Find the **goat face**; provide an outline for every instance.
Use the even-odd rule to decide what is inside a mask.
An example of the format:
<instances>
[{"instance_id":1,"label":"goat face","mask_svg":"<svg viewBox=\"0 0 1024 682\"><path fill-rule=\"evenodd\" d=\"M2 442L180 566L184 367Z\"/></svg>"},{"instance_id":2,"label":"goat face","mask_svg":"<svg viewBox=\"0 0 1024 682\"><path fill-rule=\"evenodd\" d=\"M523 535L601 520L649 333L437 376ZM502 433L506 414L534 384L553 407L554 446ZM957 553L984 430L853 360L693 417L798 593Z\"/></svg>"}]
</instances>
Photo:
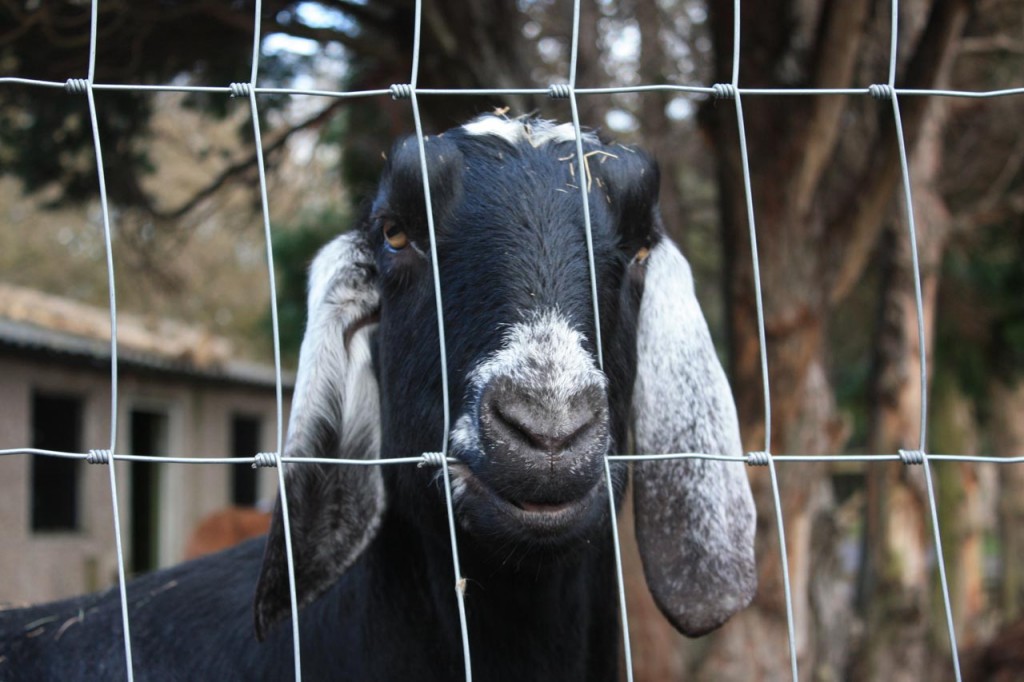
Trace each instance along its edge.
<instances>
[{"instance_id":1,"label":"goat face","mask_svg":"<svg viewBox=\"0 0 1024 682\"><path fill-rule=\"evenodd\" d=\"M311 270L309 320L301 352L286 455L367 459L416 456L450 442L452 492L458 523L470 540L483 549L517 547L540 553L564 552L608 534L608 486L604 483L605 455L625 450L630 432L639 451L738 454L740 448L732 399L692 291L688 265L662 231L657 210L658 170L643 153L585 136L586 177L580 177L572 128L534 120L510 120L487 116L424 142L436 242L430 242L418 144L409 139L393 148L377 195L358 229L334 240L318 256ZM681 631L697 635L715 627L748 602L754 590L752 501L742 465L688 459L635 466L637 532L649 585L660 607ZM393 511L416 517L443 514L439 486L430 486L430 472L407 467L300 464L285 471L300 604L313 600L336 580L374 537L388 498ZM269 538L256 604L258 632L288 611L286 560L280 506ZM431 251L437 248L451 413L450 433L444 433L441 368ZM604 365L599 360L589 252L597 286ZM588 249L579 183L586 183L592 227ZM611 466L613 488L620 493L626 482L625 466Z\"/></svg>"},{"instance_id":2,"label":"goat face","mask_svg":"<svg viewBox=\"0 0 1024 682\"><path fill-rule=\"evenodd\" d=\"M597 359L587 246L579 190L573 188L573 142L564 140L533 147L522 123L507 123L522 139L475 136L463 129L427 141L447 347L452 422L450 454L460 462L452 468L454 501L460 525L479 541L507 548L512 541L524 548L564 551L608 517L603 457L624 432L624 418L612 424L609 394L628 399L630 388L623 371L616 372L614 390ZM392 457L439 449L444 438L435 301L417 144L410 139L393 150L382 188L372 208L367 237L376 256L381 299L377 348L382 410L382 456ZM592 209L593 243L606 337L633 329L635 325L615 325L620 287L631 256L602 193ZM421 470L394 470L403 499L415 499L424 489Z\"/></svg>"}]
</instances>

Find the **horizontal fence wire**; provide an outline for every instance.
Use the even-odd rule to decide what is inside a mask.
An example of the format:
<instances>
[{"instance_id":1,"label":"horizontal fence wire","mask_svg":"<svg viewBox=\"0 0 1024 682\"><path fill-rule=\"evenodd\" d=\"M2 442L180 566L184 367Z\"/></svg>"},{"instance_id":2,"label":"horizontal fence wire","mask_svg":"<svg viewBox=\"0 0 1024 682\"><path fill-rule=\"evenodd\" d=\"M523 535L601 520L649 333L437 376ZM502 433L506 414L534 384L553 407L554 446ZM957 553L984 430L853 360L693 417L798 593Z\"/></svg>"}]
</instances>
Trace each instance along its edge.
<instances>
[{"instance_id":1,"label":"horizontal fence wire","mask_svg":"<svg viewBox=\"0 0 1024 682\"><path fill-rule=\"evenodd\" d=\"M419 97L542 95L569 100L581 174L583 133L576 97L669 92L703 98L731 99L735 102L751 250L765 411L765 450L740 456L717 453L661 453L611 454L606 457L606 479L611 491L610 462L698 459L743 463L769 469L785 594L791 678L796 681L799 675L790 575L776 464L815 462L897 462L923 468L955 677L960 681L960 666L931 468L933 462L1024 464L1024 457L927 453L927 362L921 280L911 182L899 106L900 97L946 97L981 99L1024 95L1024 87L986 91L899 88L896 84L899 0L891 3L889 69L887 83L847 88L746 88L740 85L741 9L739 0L734 0L732 82L707 85L646 85L576 88L581 0L574 0L568 82L543 88L418 88L421 41L422 0L415 6L413 63L408 84L392 84L388 88L354 91L269 87L258 86L261 3L257 0L250 80L224 86L179 84L107 84L94 81L97 49L96 24L99 0L92 0L87 78L70 77L64 82L0 76L0 85L64 89L70 94L86 94L96 159L108 279L111 338L111 432L109 448L82 453L30 448L0 449L0 455L71 458L109 467L112 513L115 536L127 679L134 680L123 546L114 461L138 461L171 464L214 464L277 468L279 496L282 502L290 592L295 680L301 680L300 635L284 465L394 466L434 466L442 468L463 649L465 680L472 680L471 650L464 601L465 577L460 568L449 467L459 461L447 455L450 424L443 303ZM440 451L382 460L284 457L283 388L268 194L258 112L259 95L348 99L384 97L410 100L422 173L434 279L444 412ZM276 451L245 457L167 457L117 452L118 414L118 352L116 291L110 215L94 93L98 91L167 92L220 94L249 100L256 151L274 341L276 412ZM895 453L792 455L771 452L771 395L755 213L742 105L746 96L868 96L891 104L896 130L904 208L911 251L920 358L920 410L918 448ZM632 680L632 663L621 554L616 524L612 523L626 674ZM585 190L581 189L592 291L592 306L599 307L589 211ZM611 519L615 519L614 495L609 495ZM603 353L598 346L598 362L603 368Z\"/></svg>"},{"instance_id":2,"label":"horizontal fence wire","mask_svg":"<svg viewBox=\"0 0 1024 682\"><path fill-rule=\"evenodd\" d=\"M661 84L608 87L595 87L573 88L573 94L580 96L594 96L659 92L698 95L706 97L722 97L727 87L729 92L744 96L877 96L879 84L853 88L750 88L729 84L717 84L709 86L696 86ZM203 93L238 96L232 86L201 86L182 84L167 85L95 83L91 86L94 91ZM395 87L357 91L344 91L254 86L251 91L258 95L277 95L353 99L396 95ZM415 88L416 96L486 96L551 95L552 88L525 87L521 88ZM1024 95L1024 87L983 91L957 90L935 90L891 87L891 92L898 96L917 97L925 96L976 99L986 99ZM52 81L0 76L0 84L23 85L71 90L68 81Z\"/></svg>"},{"instance_id":3,"label":"horizontal fence wire","mask_svg":"<svg viewBox=\"0 0 1024 682\"><path fill-rule=\"evenodd\" d=\"M415 464L419 466L440 466L440 456L449 464L459 464L459 459L439 453L428 452L413 456L371 460L338 458L294 457L276 457L276 453L259 453L253 457L189 456L185 457L111 453L107 450L84 453L33 448L0 449L0 456L29 455L81 460L104 465L111 460L193 465L216 464L257 467L273 467L283 463L373 467ZM876 454L838 454L772 455L773 461L783 463L862 463L901 462L908 465L923 464L924 457L933 462L954 462L974 464L1024 464L1024 456L1003 456L927 453L916 451L902 451L902 453ZM743 463L753 467L766 465L760 452L752 452L744 456L698 452L611 454L605 457L610 461L628 462L689 459Z\"/></svg>"}]
</instances>

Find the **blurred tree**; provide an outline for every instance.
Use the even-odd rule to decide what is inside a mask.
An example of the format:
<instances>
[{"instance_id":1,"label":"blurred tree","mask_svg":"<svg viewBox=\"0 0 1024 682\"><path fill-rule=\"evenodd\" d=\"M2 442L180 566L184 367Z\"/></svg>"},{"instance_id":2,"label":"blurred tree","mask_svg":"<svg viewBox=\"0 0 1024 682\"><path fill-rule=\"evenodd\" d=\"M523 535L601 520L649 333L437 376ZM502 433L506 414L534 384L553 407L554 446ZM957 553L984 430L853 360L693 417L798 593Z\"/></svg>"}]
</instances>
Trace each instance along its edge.
<instances>
[{"instance_id":1,"label":"blurred tree","mask_svg":"<svg viewBox=\"0 0 1024 682\"><path fill-rule=\"evenodd\" d=\"M980 433L980 450L994 455L1019 456L1024 452L1024 435L1020 417L1024 399L1024 307L1020 294L1024 285L1024 142L1015 123L1024 117L1024 101L1017 97L989 101L961 100L951 104L952 114L944 141L945 173L940 185L953 219L942 267L936 319L936 385L968 402ZM959 571L962 614L958 614L959 627L967 629L967 639L990 636L978 623L1010 628L1024 611L1024 538L1024 467L1001 466L986 478L982 466L945 482L959 500L948 528L942 527L955 549L963 547L965 534L978 534L979 519L985 542L985 572L972 580L969 564ZM1024 70L1024 6L1012 0L988 0L971 18L952 77L957 88L995 90L1020 86L1020 75ZM983 613L972 613L976 592L989 600ZM983 487L976 500L970 500L968 485L978 480ZM977 502L989 505L979 517Z\"/></svg>"},{"instance_id":2,"label":"blurred tree","mask_svg":"<svg viewBox=\"0 0 1024 682\"><path fill-rule=\"evenodd\" d=\"M256 184L256 158L246 102L234 103L223 93L189 93L175 103L209 118L222 119L228 126L199 125L180 133L196 156L194 177L169 189L161 165L168 159L154 157L156 108L164 100L153 92L99 91L96 96L108 194L116 211L117 248L129 256L117 260L151 291L180 290L183 270L177 264L192 236L218 212L210 204L230 205L225 189ZM300 78L328 90L379 89L410 80L413 43L413 1L405 0L369 4L346 0L315 2L271 0L262 4L263 45L258 83L265 87L294 87ZM99 4L95 83L226 85L250 79L254 4L251 0L166 0L155 7L114 1ZM95 197L98 189L87 110L76 97L57 90L5 85L0 107L0 173L17 177L26 191L43 197L53 209ZM321 146L342 148L340 173L349 199L357 205L378 177L383 153L395 138L412 130L409 104L382 97L351 100L327 99L296 106L290 97L260 94L259 105L266 162L271 179L297 171L288 151L293 140L308 132L318 134ZM461 87L532 86L531 71L541 58L522 39L522 25L527 19L512 0L459 2L429 2L424 12L419 84ZM73 0L26 0L0 4L0 71L5 75L55 81L87 75L90 6ZM532 98L423 97L420 104L428 130L442 128L505 102L524 112L538 106ZM332 221L319 230L308 210L287 220L277 215L274 230L326 233L349 227ZM274 48L286 35L299 50ZM259 212L254 193L250 193L249 212ZM142 305L148 312L157 309L143 296ZM253 317L243 313L230 316L240 322ZM122 302L131 307L137 297L131 294ZM302 255L294 264L304 271ZM210 130L220 138L203 137Z\"/></svg>"},{"instance_id":3,"label":"blurred tree","mask_svg":"<svg viewBox=\"0 0 1024 682\"><path fill-rule=\"evenodd\" d=\"M891 102L858 97L748 97L743 99L765 307L774 453L826 454L842 451L849 433L836 400L835 377L857 376L843 396L863 414L858 444L885 452L916 445L916 330ZM996 451L1019 454L1024 443L1018 416L1024 393L1008 365L1019 365L1024 145L1014 122L1024 113L1017 100L935 107L924 97L899 100L912 159L925 283L926 345L939 341L932 367L955 368L957 387L984 407ZM869 467L864 503L865 560L858 603L845 594L835 547L842 534L826 464L779 467L801 668L817 679L888 679L894 661L916 680L926 678L929 608L926 513L915 474L897 466ZM663 207L670 230L689 247L704 298L725 303L708 307L714 326L728 337L732 378L748 449L763 449L765 429L750 247L733 101L653 93L580 98L583 121L655 150L663 167ZM288 86L314 73L318 87L360 91L409 82L413 47L413 0L291 2L269 0L263 4L260 84ZM419 84L424 87L534 87L567 80L572 4L540 0L432 0L425 2ZM739 84L745 87L865 87L888 79L888 0L765 0L743 5ZM730 82L732 65L732 3L685 0L600 0L582 5L578 86ZM253 0L164 0L151 6L104 0L100 5L96 82L226 84L249 79ZM785 617L774 513L765 474L756 472L761 589L754 606L712 637L690 646L670 634L648 600L632 611L639 679L658 680L690 673L694 679L785 679L788 675ZM899 87L935 87L947 76L956 86L985 88L1020 85L1020 0L902 0L896 82ZM97 95L111 197L141 228L197 229L196 212L231 182L253 183L254 154L226 156L216 171L171 203L145 179L154 166L151 124L157 100L150 94L101 92ZM0 107L0 171L21 177L29 191L47 187L54 205L90 197L96 189L89 131L82 104L62 93L6 85ZM413 128L408 104L384 97L315 101L316 107L294 109L289 98L260 96L270 170L287 168L287 146L308 133L323 147L343 149L340 174L354 205L369 190L390 141ZM25 0L0 4L0 70L6 75L56 80L86 75L88 6L74 0ZM344 227L354 208L300 210L274 220L281 279L281 317L286 347L298 341L304 303L302 274L316 245ZM427 128L438 131L494 106L567 118L567 105L533 97L420 97ZM1024 540L1019 467L1003 478L1000 545L1005 557L1019 556ZM186 96L192 111L219 117L249 136L249 123L223 94ZM1008 613L1020 613L1024 580L1019 561L1009 562L1002 576ZM269 48L274 34L309 42L304 54ZM829 343L850 329L858 341L836 355ZM152 242L139 238L139 255L152 252ZM643 583L634 580L633 599L644 599ZM856 614L866 637L855 637ZM952 540L963 530L951 519Z\"/></svg>"},{"instance_id":4,"label":"blurred tree","mask_svg":"<svg viewBox=\"0 0 1024 682\"><path fill-rule=\"evenodd\" d=\"M910 162L918 252L920 263L924 340L920 339L908 227L904 212L887 218L876 254L880 267L878 317L872 336L873 355L869 388L867 450L875 454L918 449L921 424L920 348L923 341L929 363L934 362L934 333L940 261L951 227L951 216L937 186L942 172L942 135L949 113L946 100L930 100L924 113L919 141ZM876 680L880 675L909 682L920 678L936 648L945 649L941 602L932 605L932 567L927 557L932 538L926 490L920 469L897 463L882 463L865 468L865 508L862 544L865 560L861 566L857 607L864 619L863 635L856 644L857 655L851 658L852 679ZM948 60L935 85L947 85ZM957 543L963 554L968 549ZM933 632L939 642L931 642Z\"/></svg>"},{"instance_id":5,"label":"blurred tree","mask_svg":"<svg viewBox=\"0 0 1024 682\"><path fill-rule=\"evenodd\" d=\"M166 84L171 82L222 85L250 79L254 3L250 0L215 0L211 2L167 0L151 6L112 1L99 4L95 82L102 83ZM262 36L285 35L314 44L314 53L268 52L261 58L259 81L264 86L286 86L298 73L310 73L315 56L347 60L353 67L333 86L338 89L375 89L409 81L413 44L413 1L403 0L369 4L347 0L316 2L270 0L262 4ZM525 18L512 0L428 2L424 14L420 84L454 87L521 87L531 84L530 70L535 62L523 42L521 28ZM58 179L65 198L78 199L96 192L95 170L88 163L68 164L68 158L90 148L91 134L81 108L72 109L56 104L63 94L29 88L10 88L0 108L0 143L5 151L4 171L18 174L30 191ZM0 64L4 73L25 78L61 81L87 75L90 5L70 0L21 1L0 4ZM142 207L159 214L152 196L140 186L140 172L146 169L145 141L153 98L150 93L104 93L99 102L101 136L107 143L108 192L120 206ZM359 137L373 140L349 149L354 156L367 147L373 160L397 133L408 132L407 104L375 100L353 104L353 120L378 122ZM488 107L477 98L423 98L422 109L428 122L440 128ZM220 94L193 94L187 103L221 116L229 110L228 98ZM261 114L281 108L288 99L277 96L260 96ZM528 111L536 104L528 98L508 98L518 111ZM296 128L323 124L323 118L292 124ZM227 171L229 175L239 174L252 163Z\"/></svg>"},{"instance_id":6,"label":"blurred tree","mask_svg":"<svg viewBox=\"0 0 1024 682\"><path fill-rule=\"evenodd\" d=\"M829 320L861 277L901 185L891 103L860 98L820 97L743 99L765 312L771 407L771 451L781 454L819 454L841 451L846 433L835 406L826 342ZM808 3L779 0L744 5L739 71L742 87L860 87L888 81L889 3L866 0ZM778 469L796 620L796 646L802 668L826 679L843 675L851 641L849 604L836 598L835 543L833 495L825 463ZM764 449L765 424L752 261L733 102L719 101L707 104L701 114L716 150L724 244L733 383L748 449ZM759 525L761 581L756 603L722 634L707 657L739 679L784 678L789 671L777 652L786 648L785 609L773 509L765 476L754 478L761 516ZM902 87L933 87L962 31L969 9L968 1L900 2L900 28L896 83ZM732 5L709 3L718 82L731 82L733 39ZM924 98L900 100L904 130L912 153L920 137L926 106ZM906 447L916 447L913 432L900 434Z\"/></svg>"}]
</instances>

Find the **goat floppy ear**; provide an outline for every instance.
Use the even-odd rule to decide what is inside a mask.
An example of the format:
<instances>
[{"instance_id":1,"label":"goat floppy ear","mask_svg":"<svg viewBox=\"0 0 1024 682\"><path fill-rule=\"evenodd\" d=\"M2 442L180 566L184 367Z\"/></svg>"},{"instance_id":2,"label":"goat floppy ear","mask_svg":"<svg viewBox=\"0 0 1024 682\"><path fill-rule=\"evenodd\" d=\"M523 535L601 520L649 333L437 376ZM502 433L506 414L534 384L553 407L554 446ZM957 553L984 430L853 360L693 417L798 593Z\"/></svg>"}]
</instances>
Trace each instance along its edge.
<instances>
[{"instance_id":1,"label":"goat floppy ear","mask_svg":"<svg viewBox=\"0 0 1024 682\"><path fill-rule=\"evenodd\" d=\"M637 539L648 585L659 608L682 634L699 636L717 627L749 603L757 587L754 551L755 510L743 463L689 458L638 462L634 467L634 497ZM638 453L652 454L681 452L740 455L742 450L732 394L696 298L688 262L669 239L661 235L644 262L633 265L644 269L644 287L637 324L637 374L633 399L635 445Z\"/></svg>"},{"instance_id":2,"label":"goat floppy ear","mask_svg":"<svg viewBox=\"0 0 1024 682\"><path fill-rule=\"evenodd\" d=\"M297 457L378 459L380 446L378 387L371 366L370 342L378 316L379 302L372 254L362 233L352 232L336 238L319 252L310 270L307 325L301 347L285 456ZM375 534L385 502L380 467L368 466L297 463L284 465L298 604L304 607L325 592L357 558ZM279 498L275 508L255 596L255 621L257 637L262 640L271 625L290 614L290 596L282 510Z\"/></svg>"}]
</instances>

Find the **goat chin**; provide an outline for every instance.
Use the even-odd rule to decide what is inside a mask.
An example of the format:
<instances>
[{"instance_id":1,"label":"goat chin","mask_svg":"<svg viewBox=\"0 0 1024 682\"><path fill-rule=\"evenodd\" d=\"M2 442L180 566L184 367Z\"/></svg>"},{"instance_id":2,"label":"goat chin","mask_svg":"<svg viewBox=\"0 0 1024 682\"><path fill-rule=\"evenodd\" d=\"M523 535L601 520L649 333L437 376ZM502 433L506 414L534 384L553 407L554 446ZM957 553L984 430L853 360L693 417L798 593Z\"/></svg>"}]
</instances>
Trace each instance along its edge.
<instances>
[{"instance_id":1,"label":"goat chin","mask_svg":"<svg viewBox=\"0 0 1024 682\"><path fill-rule=\"evenodd\" d=\"M291 458L363 459L368 466L301 462L285 467L288 519L279 500L266 538L135 580L127 588L134 663L137 679L283 680L292 673L289 567L294 566L304 678L316 680L452 680L463 676L463 645L453 583L464 595L473 674L477 680L616 680L619 645L610 508L620 505L630 473L626 464L605 457L626 452L735 455L737 462L692 458L637 462L633 468L636 533L648 586L661 611L682 632L695 636L717 627L749 602L756 588L753 545L755 512L744 468L733 399L693 289L688 263L664 232L658 210L658 168L645 153L583 134L580 160L573 126L491 115L422 141L407 138L393 147L376 193L353 227L323 248L310 268L308 311L284 456ZM124 672L119 595L111 591L23 611L0 612L0 679L104 679ZM443 473L427 466L375 466L376 461L442 451L454 460L448 467L460 573L455 574ZM26 634L25 625L44 621L43 633ZM426 214L425 185L429 187L433 230ZM444 293L440 317L435 291Z\"/></svg>"},{"instance_id":2,"label":"goat chin","mask_svg":"<svg viewBox=\"0 0 1024 682\"><path fill-rule=\"evenodd\" d=\"M606 482L600 478L580 497L557 503L516 502L497 493L463 464L450 467L456 517L461 527L469 534L484 539L500 551L512 543L534 551L542 548L555 553L576 551L578 543L595 541L602 532L607 532L608 508Z\"/></svg>"}]
</instances>

